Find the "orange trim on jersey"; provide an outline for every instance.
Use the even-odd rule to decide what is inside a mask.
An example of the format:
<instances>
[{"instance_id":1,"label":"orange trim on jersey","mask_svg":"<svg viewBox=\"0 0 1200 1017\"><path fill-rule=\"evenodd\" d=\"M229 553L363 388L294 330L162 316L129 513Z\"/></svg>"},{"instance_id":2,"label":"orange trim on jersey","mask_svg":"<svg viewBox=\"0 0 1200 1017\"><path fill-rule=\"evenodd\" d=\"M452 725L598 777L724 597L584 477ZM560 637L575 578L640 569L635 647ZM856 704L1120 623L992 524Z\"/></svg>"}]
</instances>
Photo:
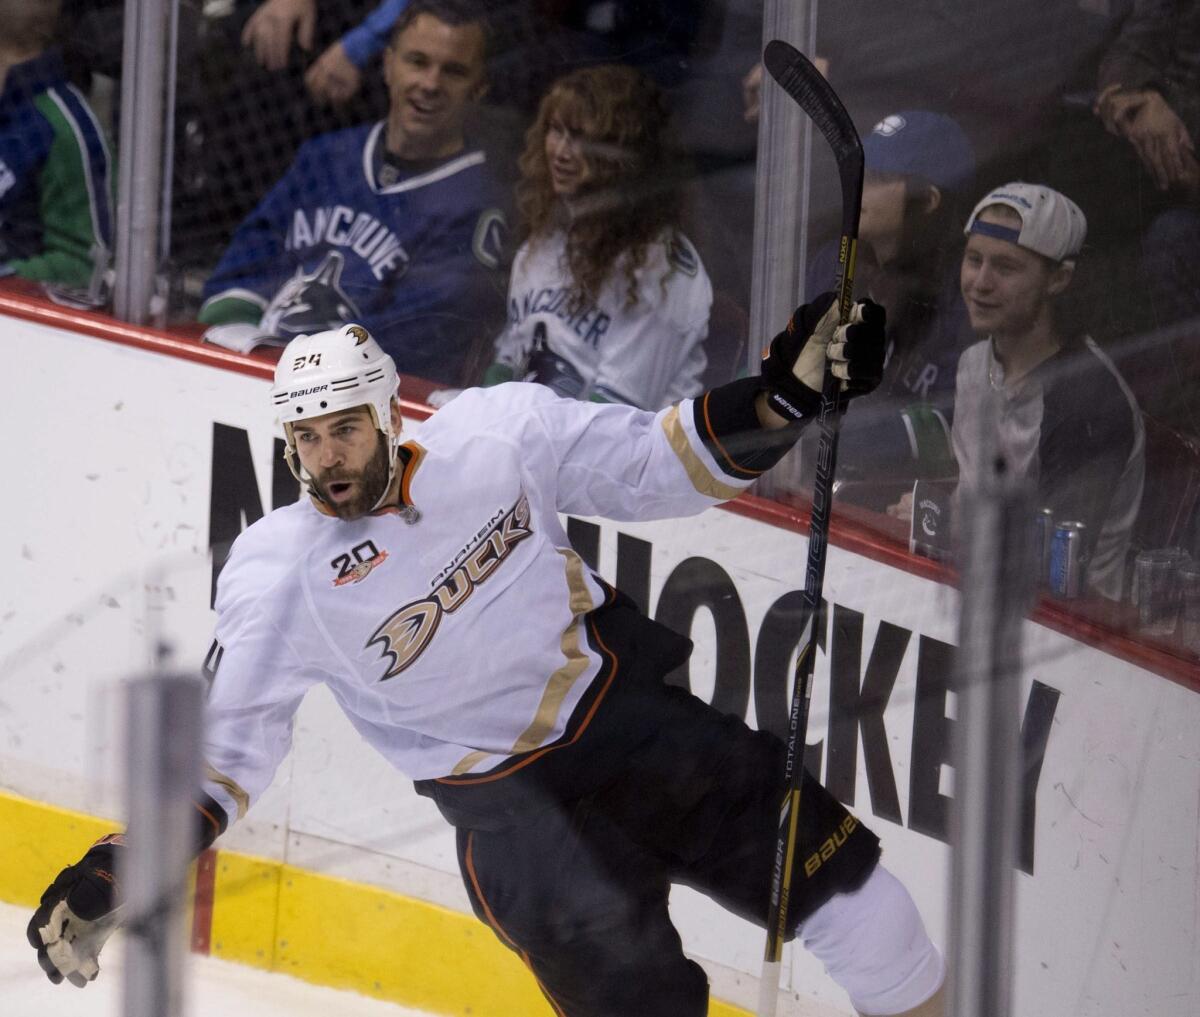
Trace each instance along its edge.
<instances>
[{"instance_id":1,"label":"orange trim on jersey","mask_svg":"<svg viewBox=\"0 0 1200 1017\"><path fill-rule=\"evenodd\" d=\"M325 515L332 518L336 518L336 513L328 506L314 493L310 489L309 494L310 499L315 508L320 512Z\"/></svg>"},{"instance_id":2,"label":"orange trim on jersey","mask_svg":"<svg viewBox=\"0 0 1200 1017\"><path fill-rule=\"evenodd\" d=\"M552 1006L558 1017L566 1017L565 1011L561 1008L538 977L527 953L518 946L514 940L510 937L496 918L482 890L474 867L472 850L474 833L468 831L465 855L465 862L469 878L476 897L485 914L488 923L506 945L516 952L533 976L540 990Z\"/></svg>"},{"instance_id":3,"label":"orange trim on jersey","mask_svg":"<svg viewBox=\"0 0 1200 1017\"><path fill-rule=\"evenodd\" d=\"M425 449L415 441L404 442L401 447L407 449L411 454L404 467L401 477L400 495L402 504L407 505L413 505L411 494L411 482L426 453Z\"/></svg>"},{"instance_id":4,"label":"orange trim on jersey","mask_svg":"<svg viewBox=\"0 0 1200 1017\"><path fill-rule=\"evenodd\" d=\"M399 515L403 509L413 505L410 490L412 478L426 453L425 449L414 441L404 443L399 447L410 454L403 458L403 463L399 477L399 505L386 505L371 512L370 516ZM326 512L333 516L333 512Z\"/></svg>"},{"instance_id":5,"label":"orange trim on jersey","mask_svg":"<svg viewBox=\"0 0 1200 1017\"><path fill-rule=\"evenodd\" d=\"M215 835L221 834L221 827L219 821L207 810L197 802L192 803L198 811L212 825Z\"/></svg>"},{"instance_id":6,"label":"orange trim on jersey","mask_svg":"<svg viewBox=\"0 0 1200 1017\"><path fill-rule=\"evenodd\" d=\"M717 436L710 421L708 410L708 402L710 393L706 392L702 400L702 409L705 426L711 440L728 462L744 472L760 475L764 473L766 469L758 469L742 466L725 448Z\"/></svg>"},{"instance_id":7,"label":"orange trim on jersey","mask_svg":"<svg viewBox=\"0 0 1200 1017\"><path fill-rule=\"evenodd\" d=\"M518 763L499 772L473 778L455 777L443 777L435 778L436 782L449 784L453 786L470 786L489 783L502 779L520 770L539 759L548 752L574 744L586 730L610 687L619 669L619 661L615 654L605 645L593 623L588 621L593 636L602 649L611 659L612 663L610 672L590 706L581 723L569 740L559 742L532 753Z\"/></svg>"}]
</instances>

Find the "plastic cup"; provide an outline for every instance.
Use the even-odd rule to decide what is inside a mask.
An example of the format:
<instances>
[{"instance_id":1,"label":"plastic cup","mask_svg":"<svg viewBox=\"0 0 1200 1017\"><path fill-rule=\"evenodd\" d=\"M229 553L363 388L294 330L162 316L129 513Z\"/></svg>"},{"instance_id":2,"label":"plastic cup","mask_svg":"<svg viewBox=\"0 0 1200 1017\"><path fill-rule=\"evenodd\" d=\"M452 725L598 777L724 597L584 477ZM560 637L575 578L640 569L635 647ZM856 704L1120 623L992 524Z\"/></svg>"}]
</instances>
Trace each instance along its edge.
<instances>
[{"instance_id":1,"label":"plastic cup","mask_svg":"<svg viewBox=\"0 0 1200 1017\"><path fill-rule=\"evenodd\" d=\"M1179 581L1178 576L1181 566L1189 560L1188 555L1179 548L1165 548L1139 552L1135 557L1133 583L1133 602L1138 611L1138 627L1145 635L1168 636L1174 633L1180 613Z\"/></svg>"}]
</instances>

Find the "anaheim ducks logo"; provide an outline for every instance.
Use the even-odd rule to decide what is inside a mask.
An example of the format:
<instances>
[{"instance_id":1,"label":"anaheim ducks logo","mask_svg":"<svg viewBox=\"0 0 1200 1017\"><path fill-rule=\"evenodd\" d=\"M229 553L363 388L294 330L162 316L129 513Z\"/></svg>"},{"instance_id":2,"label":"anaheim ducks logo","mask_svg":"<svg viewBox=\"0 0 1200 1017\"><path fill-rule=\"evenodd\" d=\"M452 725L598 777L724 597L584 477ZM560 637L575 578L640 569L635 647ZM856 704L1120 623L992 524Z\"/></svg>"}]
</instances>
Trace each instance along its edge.
<instances>
[{"instance_id":1,"label":"anaheim ducks logo","mask_svg":"<svg viewBox=\"0 0 1200 1017\"><path fill-rule=\"evenodd\" d=\"M362 326L356 325L349 325L347 331L356 338L356 347L365 343L370 337L367 331Z\"/></svg>"},{"instance_id":2,"label":"anaheim ducks logo","mask_svg":"<svg viewBox=\"0 0 1200 1017\"><path fill-rule=\"evenodd\" d=\"M515 546L530 535L528 501L523 496L513 507L496 515L435 579L435 586L430 596L402 607L387 618L373 633L365 647L380 644L382 655L391 662L381 681L393 678L412 665L427 648L437 631L444 615L458 610L511 553Z\"/></svg>"}]
</instances>

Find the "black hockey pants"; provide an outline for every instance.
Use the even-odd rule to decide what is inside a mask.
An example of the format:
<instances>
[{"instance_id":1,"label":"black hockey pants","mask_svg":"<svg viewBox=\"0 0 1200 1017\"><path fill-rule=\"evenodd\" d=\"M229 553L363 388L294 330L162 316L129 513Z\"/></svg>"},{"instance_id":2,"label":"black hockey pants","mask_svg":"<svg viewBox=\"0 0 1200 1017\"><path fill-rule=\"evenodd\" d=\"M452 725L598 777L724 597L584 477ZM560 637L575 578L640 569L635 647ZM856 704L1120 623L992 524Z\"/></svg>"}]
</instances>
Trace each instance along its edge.
<instances>
[{"instance_id":1,"label":"black hockey pants","mask_svg":"<svg viewBox=\"0 0 1200 1017\"><path fill-rule=\"evenodd\" d=\"M775 736L750 729L740 718L721 714L684 690L662 683L661 668L635 666L649 657L644 653L626 659L623 675L596 712L595 721L626 730L653 716L652 733L626 752L603 786L558 802L509 825L458 825L459 864L476 914L531 967L555 1012L566 1017L704 1017L709 990L703 969L684 955L666 906L671 882L689 885L735 913L761 925L765 922L782 784L784 746ZM791 929L833 894L859 885L879 857L878 839L806 774L790 911ZM652 632L644 628L637 641L641 650Z\"/></svg>"}]
</instances>

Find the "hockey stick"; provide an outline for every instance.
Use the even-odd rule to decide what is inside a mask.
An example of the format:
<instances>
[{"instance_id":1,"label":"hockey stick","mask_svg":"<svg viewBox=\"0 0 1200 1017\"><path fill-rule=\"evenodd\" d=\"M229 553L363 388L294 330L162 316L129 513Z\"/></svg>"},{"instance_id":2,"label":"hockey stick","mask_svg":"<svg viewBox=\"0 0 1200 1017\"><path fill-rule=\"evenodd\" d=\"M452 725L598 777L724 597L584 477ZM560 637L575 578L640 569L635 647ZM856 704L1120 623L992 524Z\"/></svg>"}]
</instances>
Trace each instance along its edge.
<instances>
[{"instance_id":1,"label":"hockey stick","mask_svg":"<svg viewBox=\"0 0 1200 1017\"><path fill-rule=\"evenodd\" d=\"M757 1013L761 1017L770 1017L776 1012L782 951L786 936L788 907L797 845L805 743L817 641L817 628L825 567L834 473L836 465L839 381L826 369L818 424L819 436L803 600L804 622L794 674L786 750L785 776L786 795L782 803L774 856L766 941ZM843 208L839 251L838 310L841 323L847 323L852 305L852 289L863 184L864 158L861 142L850 118L833 89L807 58L785 41L773 40L765 48L763 58L766 70L811 119L831 146L840 176Z\"/></svg>"}]
</instances>

